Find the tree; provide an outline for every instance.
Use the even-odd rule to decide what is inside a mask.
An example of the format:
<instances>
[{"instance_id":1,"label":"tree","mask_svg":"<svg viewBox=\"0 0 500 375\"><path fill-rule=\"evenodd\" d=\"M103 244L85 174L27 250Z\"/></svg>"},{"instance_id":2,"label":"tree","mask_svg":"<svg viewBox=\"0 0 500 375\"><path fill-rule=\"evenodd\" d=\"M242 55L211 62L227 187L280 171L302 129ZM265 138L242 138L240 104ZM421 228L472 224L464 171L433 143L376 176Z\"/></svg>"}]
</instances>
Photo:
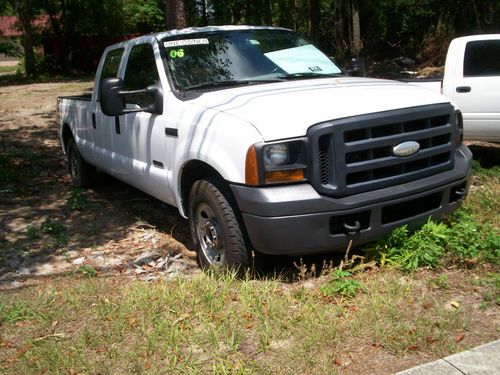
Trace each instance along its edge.
<instances>
[{"instance_id":1,"label":"tree","mask_svg":"<svg viewBox=\"0 0 500 375\"><path fill-rule=\"evenodd\" d=\"M308 33L310 37L314 43L319 43L320 17L320 0L309 0L309 6L308 29Z\"/></svg>"},{"instance_id":2,"label":"tree","mask_svg":"<svg viewBox=\"0 0 500 375\"><path fill-rule=\"evenodd\" d=\"M354 55L359 55L363 46L362 44L361 35L360 18L358 0L351 0L351 7L352 25L351 46L351 50Z\"/></svg>"},{"instance_id":3,"label":"tree","mask_svg":"<svg viewBox=\"0 0 500 375\"><path fill-rule=\"evenodd\" d=\"M123 3L123 26L126 33L139 33L143 34L163 30L165 27L165 0L144 0L140 1L134 0L125 0Z\"/></svg>"},{"instance_id":4,"label":"tree","mask_svg":"<svg viewBox=\"0 0 500 375\"><path fill-rule=\"evenodd\" d=\"M187 8L185 2L187 0L165 0L166 25L168 30L173 29L179 29L187 27L188 23L187 22L187 17L186 10Z\"/></svg>"},{"instance_id":5,"label":"tree","mask_svg":"<svg viewBox=\"0 0 500 375\"><path fill-rule=\"evenodd\" d=\"M34 19L34 3L30 0L7 0L8 2L19 19L20 27L23 33L22 43L24 51L24 58L26 75L30 77L36 74L36 66L34 48L35 31L32 23Z\"/></svg>"}]
</instances>

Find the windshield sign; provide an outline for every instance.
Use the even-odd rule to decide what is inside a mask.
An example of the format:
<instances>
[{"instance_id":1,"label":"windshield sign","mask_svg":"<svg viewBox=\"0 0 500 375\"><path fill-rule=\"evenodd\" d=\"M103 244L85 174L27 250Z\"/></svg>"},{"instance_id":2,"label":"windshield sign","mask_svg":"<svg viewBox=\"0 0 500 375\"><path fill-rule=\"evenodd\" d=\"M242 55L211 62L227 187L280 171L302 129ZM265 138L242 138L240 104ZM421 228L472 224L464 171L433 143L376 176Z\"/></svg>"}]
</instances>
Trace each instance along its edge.
<instances>
[{"instance_id":1,"label":"windshield sign","mask_svg":"<svg viewBox=\"0 0 500 375\"><path fill-rule=\"evenodd\" d=\"M315 47L295 32L284 30L259 29L255 30L224 31L201 33L172 37L162 41L166 51L166 57L168 70L177 88L181 90L210 89L237 85L273 82L289 79L305 79L325 77L342 74L341 70L331 60Z\"/></svg>"}]
</instances>

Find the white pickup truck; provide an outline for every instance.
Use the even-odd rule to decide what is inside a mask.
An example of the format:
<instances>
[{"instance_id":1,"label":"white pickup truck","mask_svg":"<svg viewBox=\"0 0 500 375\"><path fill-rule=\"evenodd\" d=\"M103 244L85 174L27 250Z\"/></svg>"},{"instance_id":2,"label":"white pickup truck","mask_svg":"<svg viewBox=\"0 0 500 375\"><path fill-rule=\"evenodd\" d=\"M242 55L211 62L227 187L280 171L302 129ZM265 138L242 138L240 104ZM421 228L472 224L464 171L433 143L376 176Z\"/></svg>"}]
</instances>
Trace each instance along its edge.
<instances>
[{"instance_id":1,"label":"white pickup truck","mask_svg":"<svg viewBox=\"0 0 500 375\"><path fill-rule=\"evenodd\" d=\"M395 227L406 224L418 227L431 216L437 218L458 208L467 193L472 154L462 143L462 117L445 96L399 82L349 77L319 50L296 33L282 28L227 26L175 30L142 37L107 47L99 64L91 96L58 98L59 133L63 151L68 155L69 171L75 186L90 186L98 168L179 209L181 215L188 219L200 266L244 267L250 264L250 250L273 254L306 254L346 249L351 240L354 245L378 239Z\"/></svg>"},{"instance_id":2,"label":"white pickup truck","mask_svg":"<svg viewBox=\"0 0 500 375\"><path fill-rule=\"evenodd\" d=\"M432 82L421 80L415 80L411 82L430 90L439 91L450 99L462 112L464 123L464 139L473 140L500 142L500 34L487 34L462 37L453 40L448 49L443 79Z\"/></svg>"}]
</instances>

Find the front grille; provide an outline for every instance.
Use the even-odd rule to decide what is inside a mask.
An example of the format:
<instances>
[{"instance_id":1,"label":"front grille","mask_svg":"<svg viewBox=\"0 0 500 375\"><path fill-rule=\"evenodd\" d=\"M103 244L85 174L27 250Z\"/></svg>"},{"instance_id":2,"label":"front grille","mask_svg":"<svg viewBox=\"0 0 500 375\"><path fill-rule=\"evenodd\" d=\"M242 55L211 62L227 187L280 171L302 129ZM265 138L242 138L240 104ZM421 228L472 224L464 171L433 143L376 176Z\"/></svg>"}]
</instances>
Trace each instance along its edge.
<instances>
[{"instance_id":1,"label":"front grille","mask_svg":"<svg viewBox=\"0 0 500 375\"><path fill-rule=\"evenodd\" d=\"M312 173L313 186L321 193L333 196L343 196L373 190L422 178L453 168L454 134L454 110L451 105L445 104L411 108L353 117L315 125L309 129L308 136L311 147ZM417 141L421 147L415 155L400 157L393 154L393 147L407 141Z\"/></svg>"}]
</instances>

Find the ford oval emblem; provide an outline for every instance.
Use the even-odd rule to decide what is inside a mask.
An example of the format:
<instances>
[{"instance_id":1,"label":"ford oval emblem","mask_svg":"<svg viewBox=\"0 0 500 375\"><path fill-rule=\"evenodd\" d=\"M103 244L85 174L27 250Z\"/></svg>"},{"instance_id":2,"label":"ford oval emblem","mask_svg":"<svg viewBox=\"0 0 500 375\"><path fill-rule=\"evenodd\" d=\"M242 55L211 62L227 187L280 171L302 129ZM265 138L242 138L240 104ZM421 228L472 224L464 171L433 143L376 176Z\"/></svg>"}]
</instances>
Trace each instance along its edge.
<instances>
[{"instance_id":1,"label":"ford oval emblem","mask_svg":"<svg viewBox=\"0 0 500 375\"><path fill-rule=\"evenodd\" d=\"M399 144L393 147L393 153L395 156L404 157L413 155L418 152L420 148L420 144L418 142L414 141L408 141Z\"/></svg>"}]
</instances>

